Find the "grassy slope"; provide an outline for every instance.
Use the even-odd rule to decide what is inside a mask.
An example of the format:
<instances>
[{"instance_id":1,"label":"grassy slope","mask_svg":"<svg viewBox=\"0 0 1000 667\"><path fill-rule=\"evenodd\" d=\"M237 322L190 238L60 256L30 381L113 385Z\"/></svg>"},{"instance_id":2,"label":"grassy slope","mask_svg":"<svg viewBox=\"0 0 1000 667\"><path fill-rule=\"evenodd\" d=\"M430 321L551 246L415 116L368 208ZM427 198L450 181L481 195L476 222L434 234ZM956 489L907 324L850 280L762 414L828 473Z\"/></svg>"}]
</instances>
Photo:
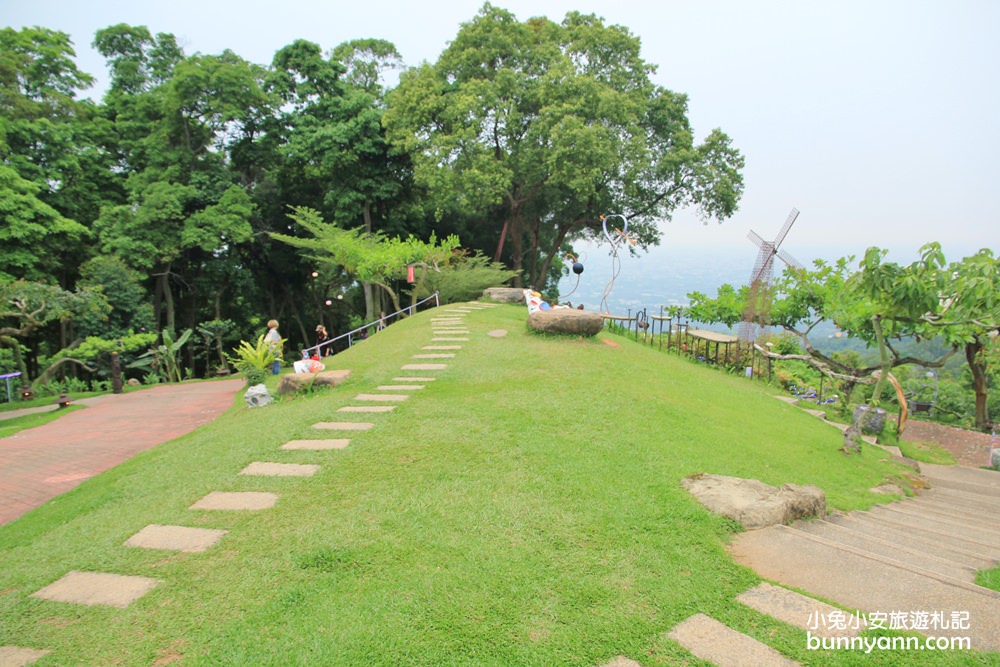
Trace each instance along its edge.
<instances>
[{"instance_id":1,"label":"grassy slope","mask_svg":"<svg viewBox=\"0 0 1000 667\"><path fill-rule=\"evenodd\" d=\"M867 507L881 498L866 490L897 472L874 448L850 459L840 454L837 431L770 397L764 387L622 341L614 348L606 335L586 341L532 335L525 331L523 307L505 307L466 316L475 333L447 370L427 373L440 377L391 414L375 415L376 429L354 435L350 449L332 453L279 450L289 438L324 437L309 427L315 421L343 419L336 408L392 379L430 337L428 312L394 326L332 360L334 366L354 369L350 382L339 389L254 410L239 406L196 433L150 450L0 530L0 643L56 649L44 664L149 664L183 658L184 664L597 665L623 653L648 664L676 664L691 658L664 635L675 623L700 610L763 640L799 661L821 664L967 664L971 656L926 653L864 656L809 653L803 633L734 603L734 596L759 581L753 573L732 563L724 549L733 525L701 508L678 485L684 475L709 472L820 486L837 509ZM107 571L161 578L161 586L125 610L89 608L39 601L29 595L71 570ZM218 546L198 555L122 548L125 539L150 523L226 528L231 531ZM283 495L275 510L247 513L195 512L186 508L212 490L274 490ZM310 479L253 478L235 474L251 461L321 463L321 473ZM511 334L495 340L482 333L502 326Z\"/></svg>"}]
</instances>

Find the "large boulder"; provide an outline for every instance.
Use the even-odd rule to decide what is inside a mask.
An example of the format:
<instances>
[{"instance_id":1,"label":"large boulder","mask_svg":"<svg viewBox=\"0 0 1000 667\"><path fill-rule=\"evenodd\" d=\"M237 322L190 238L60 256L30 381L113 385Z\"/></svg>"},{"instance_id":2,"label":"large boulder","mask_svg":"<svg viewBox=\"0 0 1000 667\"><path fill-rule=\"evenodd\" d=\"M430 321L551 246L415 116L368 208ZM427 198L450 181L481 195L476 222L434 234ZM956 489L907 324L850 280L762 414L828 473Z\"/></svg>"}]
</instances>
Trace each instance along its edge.
<instances>
[{"instance_id":1,"label":"large boulder","mask_svg":"<svg viewBox=\"0 0 1000 667\"><path fill-rule=\"evenodd\" d=\"M537 311L529 314L528 323L531 328L539 332L589 336L595 335L603 329L604 321L599 313L568 308L559 308L550 310Z\"/></svg>"},{"instance_id":2,"label":"large boulder","mask_svg":"<svg viewBox=\"0 0 1000 667\"><path fill-rule=\"evenodd\" d=\"M350 376L351 371L346 369L320 371L317 373L296 373L283 375L279 381L277 391L279 395L294 393L315 387L332 387L342 383Z\"/></svg>"},{"instance_id":3,"label":"large boulder","mask_svg":"<svg viewBox=\"0 0 1000 667\"><path fill-rule=\"evenodd\" d=\"M524 303L524 288L498 287L493 287L484 289L483 296L495 302L506 303Z\"/></svg>"},{"instance_id":4,"label":"large boulder","mask_svg":"<svg viewBox=\"0 0 1000 667\"><path fill-rule=\"evenodd\" d=\"M756 480L700 473L683 479L682 484L696 499L709 509L737 521L747 529L756 529L778 524L786 524L798 519L812 517L824 518L826 508L825 493L816 486L786 484L778 488Z\"/></svg>"}]
</instances>

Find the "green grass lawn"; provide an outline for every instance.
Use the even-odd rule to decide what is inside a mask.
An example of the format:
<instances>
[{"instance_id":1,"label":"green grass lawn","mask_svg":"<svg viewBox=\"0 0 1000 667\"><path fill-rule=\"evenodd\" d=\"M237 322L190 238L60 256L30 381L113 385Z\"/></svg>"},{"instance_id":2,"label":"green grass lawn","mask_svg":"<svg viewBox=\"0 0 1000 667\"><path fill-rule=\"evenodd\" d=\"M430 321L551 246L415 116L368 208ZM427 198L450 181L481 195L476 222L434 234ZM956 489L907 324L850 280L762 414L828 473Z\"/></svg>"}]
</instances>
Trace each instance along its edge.
<instances>
[{"instance_id":1,"label":"green grass lawn","mask_svg":"<svg viewBox=\"0 0 1000 667\"><path fill-rule=\"evenodd\" d=\"M997 664L988 656L938 653L856 654L807 651L805 633L740 605L733 598L759 581L754 573L732 562L725 548L736 526L704 509L680 487L681 477L700 472L752 477L773 484L815 484L826 491L830 507L849 511L886 500L867 489L898 477L901 471L876 447L846 458L837 430L772 397L766 387L604 334L592 340L539 336L526 331L524 307L506 306L465 316L474 333L445 371L400 371L430 341L429 312L399 323L327 361L328 367L353 369L352 378L341 387L251 410L238 401L227 414L187 436L150 450L0 529L0 643L54 649L39 665L601 665L621 653L648 665L702 664L665 636L674 625L700 610L767 643L806 665ZM391 413L370 415L377 427L352 435L349 449L331 452L285 451L278 447L291 438L341 437L309 428L314 422L346 419L335 411L355 396L407 374L439 377ZM126 609L86 607L37 600L29 596L73 569L156 577L163 583ZM123 547L124 540L153 523L229 529L222 542L204 553L186 554ZM262 512L189 511L188 506L215 489L280 492L278 507ZM319 463L322 470L313 478L258 478L236 474L251 461ZM500 327L511 333L495 340L483 332Z\"/></svg>"},{"instance_id":2,"label":"green grass lawn","mask_svg":"<svg viewBox=\"0 0 1000 667\"><path fill-rule=\"evenodd\" d=\"M68 413L84 407L83 405L70 405L64 408L56 410L29 414L17 417L13 417L6 419L0 419L0 438L4 438L9 437L24 429L33 428L51 422Z\"/></svg>"}]
</instances>

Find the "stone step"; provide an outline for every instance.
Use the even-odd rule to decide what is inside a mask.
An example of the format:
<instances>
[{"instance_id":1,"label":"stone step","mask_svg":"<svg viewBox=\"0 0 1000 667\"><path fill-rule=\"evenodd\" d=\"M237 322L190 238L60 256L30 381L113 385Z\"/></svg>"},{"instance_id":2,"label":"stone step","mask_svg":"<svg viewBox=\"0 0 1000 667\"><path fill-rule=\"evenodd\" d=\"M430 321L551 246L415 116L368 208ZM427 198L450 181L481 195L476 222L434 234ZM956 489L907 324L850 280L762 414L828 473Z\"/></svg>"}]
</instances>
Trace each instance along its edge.
<instances>
[{"instance_id":1,"label":"stone step","mask_svg":"<svg viewBox=\"0 0 1000 667\"><path fill-rule=\"evenodd\" d=\"M869 510L868 514L882 518L891 523L930 531L941 535L943 539L956 538L967 540L981 545L992 553L1000 548L1000 536L986 531L974 530L962 525L955 525L942 520L938 517L931 517L899 508L894 508L890 506L877 506Z\"/></svg>"},{"instance_id":2,"label":"stone step","mask_svg":"<svg viewBox=\"0 0 1000 667\"><path fill-rule=\"evenodd\" d=\"M921 473L932 480L949 480L986 488L992 490L983 492L1000 497L1000 472L963 466L949 466L921 463Z\"/></svg>"},{"instance_id":3,"label":"stone step","mask_svg":"<svg viewBox=\"0 0 1000 667\"><path fill-rule=\"evenodd\" d=\"M447 368L447 364L440 363L418 363L414 364L406 364L401 367L402 370L410 371L413 370L442 370Z\"/></svg>"},{"instance_id":4,"label":"stone step","mask_svg":"<svg viewBox=\"0 0 1000 667\"><path fill-rule=\"evenodd\" d=\"M374 394L362 393L354 397L354 400L366 402L385 402L389 403L400 402L408 400L411 396L404 394Z\"/></svg>"},{"instance_id":5,"label":"stone step","mask_svg":"<svg viewBox=\"0 0 1000 667\"><path fill-rule=\"evenodd\" d=\"M980 526L1000 532L1000 524L996 523L991 512L954 504L940 499L921 498L907 500L906 505L918 511L931 513L972 526Z\"/></svg>"},{"instance_id":6,"label":"stone step","mask_svg":"<svg viewBox=\"0 0 1000 667\"><path fill-rule=\"evenodd\" d=\"M344 449L348 447L350 443L350 439L342 438L336 439L305 439L291 440L282 445L280 449L289 450L313 450L317 451L328 450Z\"/></svg>"},{"instance_id":7,"label":"stone step","mask_svg":"<svg viewBox=\"0 0 1000 667\"><path fill-rule=\"evenodd\" d=\"M379 391L405 391L420 390L425 388L424 385L405 385L401 384L399 385L381 385L376 388Z\"/></svg>"},{"instance_id":8,"label":"stone step","mask_svg":"<svg viewBox=\"0 0 1000 667\"><path fill-rule=\"evenodd\" d=\"M860 612L847 612L826 603L785 588L763 582L755 587L744 592L737 597L737 601L760 612L821 637L857 637L867 624Z\"/></svg>"},{"instance_id":9,"label":"stone step","mask_svg":"<svg viewBox=\"0 0 1000 667\"><path fill-rule=\"evenodd\" d=\"M700 613L690 617L673 628L667 635L697 657L723 667L742 667L748 665L759 667L793 666L800 664L783 656L774 649L749 636L737 631L706 615Z\"/></svg>"},{"instance_id":10,"label":"stone step","mask_svg":"<svg viewBox=\"0 0 1000 667\"><path fill-rule=\"evenodd\" d=\"M438 378L430 377L394 377L392 381L400 382L409 383L422 382L420 383L434 381Z\"/></svg>"},{"instance_id":11,"label":"stone step","mask_svg":"<svg viewBox=\"0 0 1000 667\"><path fill-rule=\"evenodd\" d=\"M338 408L337 412L372 413L381 413L393 411L396 407L395 405L365 405L363 406L343 406Z\"/></svg>"},{"instance_id":12,"label":"stone step","mask_svg":"<svg viewBox=\"0 0 1000 667\"><path fill-rule=\"evenodd\" d=\"M731 545L731 551L737 562L752 568L762 577L831 601L850 609L859 609L868 613L901 610L909 612L968 612L972 623L968 629L935 629L935 635L970 637L973 650L1000 651L1000 593L933 573L863 551L831 543L781 525L738 534Z\"/></svg>"},{"instance_id":13,"label":"stone step","mask_svg":"<svg viewBox=\"0 0 1000 667\"><path fill-rule=\"evenodd\" d=\"M965 481L959 478L945 477L938 478L934 477L929 477L931 488L945 488L963 491L978 496L989 499L997 499L997 493L992 487L983 485L976 482Z\"/></svg>"},{"instance_id":14,"label":"stone step","mask_svg":"<svg viewBox=\"0 0 1000 667\"><path fill-rule=\"evenodd\" d=\"M312 428L326 430L340 430L351 431L366 430L373 427L375 423L367 422L320 422L313 425Z\"/></svg>"},{"instance_id":15,"label":"stone step","mask_svg":"<svg viewBox=\"0 0 1000 667\"><path fill-rule=\"evenodd\" d=\"M978 511L1000 513L1000 503L991 496L987 496L962 490L940 487L936 487L923 492L929 498L940 498L946 502L958 506L963 506Z\"/></svg>"},{"instance_id":16,"label":"stone step","mask_svg":"<svg viewBox=\"0 0 1000 667\"><path fill-rule=\"evenodd\" d=\"M49 649L35 649L26 647L12 646L0 646L0 666L5 667L25 667L32 664L52 651Z\"/></svg>"},{"instance_id":17,"label":"stone step","mask_svg":"<svg viewBox=\"0 0 1000 667\"><path fill-rule=\"evenodd\" d=\"M863 517L855 513L848 515L829 515L826 520L831 523L865 535L883 539L905 546L911 550L917 550L947 560L952 560L980 569L992 567L995 561L989 555L982 545L953 539L943 541L939 535L892 525L873 517Z\"/></svg>"},{"instance_id":18,"label":"stone step","mask_svg":"<svg viewBox=\"0 0 1000 667\"><path fill-rule=\"evenodd\" d=\"M795 522L791 528L835 542L843 544L907 563L914 566L968 582L974 582L977 568L966 566L960 563L930 554L923 550L903 545L853 530L835 523L820 520Z\"/></svg>"},{"instance_id":19,"label":"stone step","mask_svg":"<svg viewBox=\"0 0 1000 667\"><path fill-rule=\"evenodd\" d=\"M319 470L321 466L314 464L303 464L268 462L252 462L245 467L239 474L247 476L292 477L310 477L316 474Z\"/></svg>"},{"instance_id":20,"label":"stone step","mask_svg":"<svg viewBox=\"0 0 1000 667\"><path fill-rule=\"evenodd\" d=\"M418 354L411 355L411 358L416 359L452 359L456 357L456 353L424 353Z\"/></svg>"}]
</instances>

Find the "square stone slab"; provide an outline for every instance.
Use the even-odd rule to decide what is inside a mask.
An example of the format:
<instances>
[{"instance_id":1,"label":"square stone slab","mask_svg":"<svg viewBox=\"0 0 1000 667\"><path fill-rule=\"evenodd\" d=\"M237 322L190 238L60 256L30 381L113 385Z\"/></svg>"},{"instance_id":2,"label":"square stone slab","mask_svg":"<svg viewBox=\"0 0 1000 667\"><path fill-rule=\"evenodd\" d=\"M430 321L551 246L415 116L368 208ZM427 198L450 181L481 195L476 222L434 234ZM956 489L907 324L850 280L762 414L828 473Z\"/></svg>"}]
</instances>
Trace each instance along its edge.
<instances>
[{"instance_id":1,"label":"square stone slab","mask_svg":"<svg viewBox=\"0 0 1000 667\"><path fill-rule=\"evenodd\" d=\"M252 462L239 473L243 475L258 476L291 477L308 477L312 476L320 469L320 465L310 464L276 463L277 462Z\"/></svg>"},{"instance_id":2,"label":"square stone slab","mask_svg":"<svg viewBox=\"0 0 1000 667\"><path fill-rule=\"evenodd\" d=\"M350 444L350 439L300 439L290 441L281 446L281 449L288 450L325 450L344 449Z\"/></svg>"},{"instance_id":3,"label":"square stone slab","mask_svg":"<svg viewBox=\"0 0 1000 667\"><path fill-rule=\"evenodd\" d=\"M332 430L346 430L350 431L365 430L372 428L375 424L368 422L320 422L313 425L313 428Z\"/></svg>"},{"instance_id":4,"label":"square stone slab","mask_svg":"<svg viewBox=\"0 0 1000 667\"><path fill-rule=\"evenodd\" d=\"M355 400L361 401L380 402L398 402L407 400L410 395L396 394L360 394L355 397Z\"/></svg>"},{"instance_id":5,"label":"square stone slab","mask_svg":"<svg viewBox=\"0 0 1000 667\"><path fill-rule=\"evenodd\" d=\"M397 407L393 405L366 405L364 406L344 406L338 409L337 412L352 412L375 413L390 412Z\"/></svg>"},{"instance_id":6,"label":"square stone slab","mask_svg":"<svg viewBox=\"0 0 1000 667\"><path fill-rule=\"evenodd\" d=\"M267 492L220 492L216 491L208 494L189 508L195 510L259 510L272 508L278 500L278 494Z\"/></svg>"},{"instance_id":7,"label":"square stone slab","mask_svg":"<svg viewBox=\"0 0 1000 667\"><path fill-rule=\"evenodd\" d=\"M32 595L37 598L59 602L75 603L87 605L104 605L124 608L156 586L161 580L151 578L105 573L71 571L60 579Z\"/></svg>"},{"instance_id":8,"label":"square stone slab","mask_svg":"<svg viewBox=\"0 0 1000 667\"><path fill-rule=\"evenodd\" d=\"M427 382L434 381L438 378L428 377L394 377L393 380L399 382Z\"/></svg>"},{"instance_id":9,"label":"square stone slab","mask_svg":"<svg viewBox=\"0 0 1000 667\"><path fill-rule=\"evenodd\" d=\"M763 582L739 595L736 599L743 604L821 637L857 637L867 624L863 618L854 616L825 603L788 589ZM845 623L827 624L826 619L844 619ZM821 624L816 619L825 619Z\"/></svg>"},{"instance_id":10,"label":"square stone slab","mask_svg":"<svg viewBox=\"0 0 1000 667\"><path fill-rule=\"evenodd\" d=\"M22 647L12 646L0 646L0 667L25 667L32 664L51 651L49 650L40 650Z\"/></svg>"},{"instance_id":11,"label":"square stone slab","mask_svg":"<svg viewBox=\"0 0 1000 667\"><path fill-rule=\"evenodd\" d=\"M419 359L434 359L451 358L455 358L455 353L428 353L424 354L415 354L410 358Z\"/></svg>"},{"instance_id":12,"label":"square stone slab","mask_svg":"<svg viewBox=\"0 0 1000 667\"><path fill-rule=\"evenodd\" d=\"M153 549L173 550L185 552L199 552L204 551L217 543L228 531L224 530L198 528L178 526L168 526L153 524L147 526L131 537L123 544L126 546Z\"/></svg>"},{"instance_id":13,"label":"square stone slab","mask_svg":"<svg viewBox=\"0 0 1000 667\"><path fill-rule=\"evenodd\" d=\"M402 384L398 385L382 385L377 387L378 390L383 391L404 391L425 389L424 385L405 385Z\"/></svg>"},{"instance_id":14,"label":"square stone slab","mask_svg":"<svg viewBox=\"0 0 1000 667\"><path fill-rule=\"evenodd\" d=\"M429 363L425 364L409 364L402 366L402 370L441 370L447 368L447 364L438 364Z\"/></svg>"}]
</instances>

